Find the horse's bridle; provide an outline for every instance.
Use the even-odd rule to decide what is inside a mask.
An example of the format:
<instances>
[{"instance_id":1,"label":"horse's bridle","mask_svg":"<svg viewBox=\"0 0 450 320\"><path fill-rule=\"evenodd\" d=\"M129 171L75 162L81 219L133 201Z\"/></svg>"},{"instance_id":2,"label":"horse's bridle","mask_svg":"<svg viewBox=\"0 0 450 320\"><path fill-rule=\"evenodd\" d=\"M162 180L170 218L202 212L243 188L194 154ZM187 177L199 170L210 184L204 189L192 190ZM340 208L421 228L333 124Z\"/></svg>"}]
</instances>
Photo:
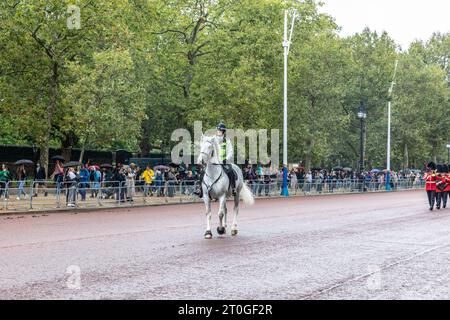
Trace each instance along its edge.
<instances>
[{"instance_id":1,"label":"horse's bridle","mask_svg":"<svg viewBox=\"0 0 450 320\"><path fill-rule=\"evenodd\" d=\"M214 149L214 147L211 154L211 156L207 153L206 152L202 152L202 151L199 153L206 155L207 155L207 156L212 158L213 157ZM213 146L213 145L212 141L208 140L205 141L211 144L211 146Z\"/></svg>"},{"instance_id":2,"label":"horse's bridle","mask_svg":"<svg viewBox=\"0 0 450 320\"><path fill-rule=\"evenodd\" d=\"M208 191L208 195L214 185L219 181L223 174L223 167L221 171L221 172L218 178L208 187L203 178L202 184L203 184L207 187ZM208 153L204 152L201 151L201 154L207 155L207 156L212 158L214 153L214 146L211 155L211 157ZM213 146L213 142L209 140L207 140L205 141L211 144L211 146ZM209 164L214 165L221 165L219 164L213 164L209 163ZM209 177L206 173L205 171L205 176L207 176Z\"/></svg>"}]
</instances>

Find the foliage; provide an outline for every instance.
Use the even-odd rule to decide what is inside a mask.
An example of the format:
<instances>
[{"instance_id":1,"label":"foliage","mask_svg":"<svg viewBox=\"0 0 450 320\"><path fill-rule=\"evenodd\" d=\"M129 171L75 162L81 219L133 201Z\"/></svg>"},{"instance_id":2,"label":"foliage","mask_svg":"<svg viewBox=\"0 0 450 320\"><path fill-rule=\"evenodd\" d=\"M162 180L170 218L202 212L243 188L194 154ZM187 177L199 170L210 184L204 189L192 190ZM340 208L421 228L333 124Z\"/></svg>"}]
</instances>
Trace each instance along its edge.
<instances>
[{"instance_id":1,"label":"foliage","mask_svg":"<svg viewBox=\"0 0 450 320\"><path fill-rule=\"evenodd\" d=\"M355 167L359 154L359 121L356 116L360 102L364 101L367 111L366 159L368 166L382 167L386 165L387 115L388 92L392 79L395 59L399 60L398 75L392 98L392 164L394 168L420 167L429 159L446 160L446 144L450 139L446 125L449 117L450 35L437 33L425 42L417 41L405 52L386 33L378 34L367 29L351 37L341 38L332 17L319 13L317 1L247 0L95 0L4 0L0 4L0 144L37 144L43 150L53 143L69 150L74 147L105 149L123 148L146 155L152 149L169 143L171 132L177 128L192 128L194 120L202 120L205 129L222 121L235 128L282 128L283 49L282 44L283 11L288 8L296 8L302 19L296 22L289 58L289 162L302 162L307 166L332 166L338 164ZM74 13L67 9L74 4L80 8L81 29L68 28L67 23Z\"/></svg>"}]
</instances>

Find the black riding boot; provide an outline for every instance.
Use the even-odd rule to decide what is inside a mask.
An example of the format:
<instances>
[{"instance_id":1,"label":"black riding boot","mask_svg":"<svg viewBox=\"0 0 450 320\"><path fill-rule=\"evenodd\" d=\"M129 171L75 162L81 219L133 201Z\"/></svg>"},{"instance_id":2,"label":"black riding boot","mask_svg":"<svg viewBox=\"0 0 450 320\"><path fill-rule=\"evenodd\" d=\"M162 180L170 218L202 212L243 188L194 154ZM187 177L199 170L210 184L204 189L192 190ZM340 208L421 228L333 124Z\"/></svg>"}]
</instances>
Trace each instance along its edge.
<instances>
[{"instance_id":1,"label":"black riding boot","mask_svg":"<svg viewBox=\"0 0 450 320\"><path fill-rule=\"evenodd\" d=\"M235 196L236 196L236 180L235 173L231 165L227 165L226 167L226 171L230 182L230 186L232 190L232 195Z\"/></svg>"}]
</instances>

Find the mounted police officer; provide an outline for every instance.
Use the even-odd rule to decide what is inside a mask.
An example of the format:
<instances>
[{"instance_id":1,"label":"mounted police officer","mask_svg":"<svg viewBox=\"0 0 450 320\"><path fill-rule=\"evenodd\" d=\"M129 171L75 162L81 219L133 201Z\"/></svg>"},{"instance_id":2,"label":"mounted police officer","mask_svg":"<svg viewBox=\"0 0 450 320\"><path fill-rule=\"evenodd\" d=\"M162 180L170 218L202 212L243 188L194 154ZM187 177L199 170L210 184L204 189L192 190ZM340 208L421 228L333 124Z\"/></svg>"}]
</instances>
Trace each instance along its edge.
<instances>
[{"instance_id":1,"label":"mounted police officer","mask_svg":"<svg viewBox=\"0 0 450 320\"><path fill-rule=\"evenodd\" d=\"M236 194L236 176L234 171L231 165L234 156L232 143L230 139L226 137L227 128L225 124L221 123L216 126L216 134L214 137L219 147L219 154L217 158L219 159L220 163L215 163L222 166L229 179L232 192L233 196L237 195ZM203 196L203 194L201 186L203 181L204 172L202 172L200 178L199 188L195 192L201 199Z\"/></svg>"}]
</instances>

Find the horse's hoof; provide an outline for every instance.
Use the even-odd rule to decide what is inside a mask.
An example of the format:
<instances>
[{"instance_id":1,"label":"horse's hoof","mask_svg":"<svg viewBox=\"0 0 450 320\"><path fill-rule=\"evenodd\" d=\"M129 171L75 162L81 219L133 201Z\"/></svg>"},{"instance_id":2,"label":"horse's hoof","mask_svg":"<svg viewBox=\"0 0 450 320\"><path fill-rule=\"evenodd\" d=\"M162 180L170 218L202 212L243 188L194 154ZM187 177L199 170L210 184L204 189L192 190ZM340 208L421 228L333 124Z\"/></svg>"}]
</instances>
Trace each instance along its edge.
<instances>
[{"instance_id":1,"label":"horse's hoof","mask_svg":"<svg viewBox=\"0 0 450 320\"><path fill-rule=\"evenodd\" d=\"M238 230L237 229L233 229L231 232L232 237L233 236L236 236L238 234Z\"/></svg>"},{"instance_id":2,"label":"horse's hoof","mask_svg":"<svg viewBox=\"0 0 450 320\"><path fill-rule=\"evenodd\" d=\"M219 227L218 226L217 231L219 235L224 235L226 233L226 229L223 227Z\"/></svg>"},{"instance_id":3,"label":"horse's hoof","mask_svg":"<svg viewBox=\"0 0 450 320\"><path fill-rule=\"evenodd\" d=\"M212 232L210 231L206 231L205 236L204 235L205 239L212 239Z\"/></svg>"}]
</instances>

